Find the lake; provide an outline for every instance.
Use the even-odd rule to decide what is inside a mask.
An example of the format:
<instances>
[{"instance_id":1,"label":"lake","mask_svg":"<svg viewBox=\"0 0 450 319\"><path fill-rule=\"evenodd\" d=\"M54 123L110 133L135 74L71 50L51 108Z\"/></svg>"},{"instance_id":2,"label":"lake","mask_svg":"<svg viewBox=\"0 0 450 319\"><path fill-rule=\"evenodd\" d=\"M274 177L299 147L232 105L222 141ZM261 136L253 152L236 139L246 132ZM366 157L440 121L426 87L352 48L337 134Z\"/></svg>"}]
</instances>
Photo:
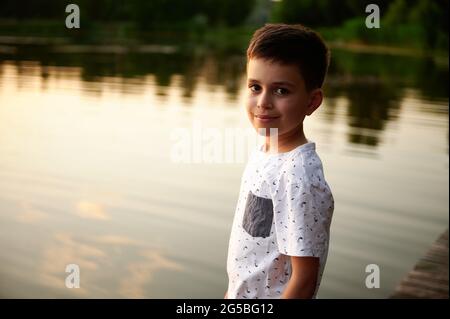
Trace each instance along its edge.
<instances>
[{"instance_id":1,"label":"lake","mask_svg":"<svg viewBox=\"0 0 450 319\"><path fill-rule=\"evenodd\" d=\"M226 262L229 234L245 162L236 156L227 161L223 155L197 160L178 161L174 159L175 135L180 129L187 133L188 151L197 148L200 155L217 140L226 148L226 132L251 131L245 112L245 55L203 51L156 50L152 47L136 52L123 52L111 49L97 50L87 47L81 49L23 45L11 51L4 45L0 60L0 298L222 298L227 287ZM332 51L332 62L327 80L324 103L305 123L305 135L316 143L335 202L328 259L318 298L386 298L432 243L448 226L449 185L448 128L448 65L421 57L359 53L336 49ZM80 270L80 289L66 288L66 265L77 264ZM380 270L380 288L366 288L366 265L377 264ZM230 138L232 148L240 140Z\"/></svg>"}]
</instances>

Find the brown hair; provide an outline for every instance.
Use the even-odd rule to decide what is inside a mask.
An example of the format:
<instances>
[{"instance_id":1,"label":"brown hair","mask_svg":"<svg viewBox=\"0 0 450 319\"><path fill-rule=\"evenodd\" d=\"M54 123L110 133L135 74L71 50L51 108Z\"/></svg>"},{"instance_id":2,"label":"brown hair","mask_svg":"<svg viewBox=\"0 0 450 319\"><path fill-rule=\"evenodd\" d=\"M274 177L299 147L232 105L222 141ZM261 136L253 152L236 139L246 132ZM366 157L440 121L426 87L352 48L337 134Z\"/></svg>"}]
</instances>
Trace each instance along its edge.
<instances>
[{"instance_id":1,"label":"brown hair","mask_svg":"<svg viewBox=\"0 0 450 319\"><path fill-rule=\"evenodd\" d=\"M247 62L252 58L262 58L274 62L285 64L293 64L298 66L305 83L307 91L317 88L321 88L329 66L330 54L328 49L320 35L314 31L300 24L293 25L283 24L267 24L254 32L247 51Z\"/></svg>"}]
</instances>

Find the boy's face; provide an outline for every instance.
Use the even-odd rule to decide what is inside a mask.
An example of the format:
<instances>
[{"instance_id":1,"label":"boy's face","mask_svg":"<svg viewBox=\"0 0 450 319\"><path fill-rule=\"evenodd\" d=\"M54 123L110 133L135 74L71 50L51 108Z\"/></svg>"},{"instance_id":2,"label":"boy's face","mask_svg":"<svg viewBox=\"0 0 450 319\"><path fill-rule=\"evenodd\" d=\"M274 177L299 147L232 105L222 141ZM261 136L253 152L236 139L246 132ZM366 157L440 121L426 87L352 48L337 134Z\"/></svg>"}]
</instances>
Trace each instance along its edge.
<instances>
[{"instance_id":1,"label":"boy's face","mask_svg":"<svg viewBox=\"0 0 450 319\"><path fill-rule=\"evenodd\" d=\"M279 136L302 129L303 120L306 115L312 114L322 101L322 93L321 89L316 89L310 92L306 90L305 83L296 65L286 65L260 58L251 58L247 65L247 85L248 89L246 109L251 123L256 130L263 128L277 128Z\"/></svg>"}]
</instances>

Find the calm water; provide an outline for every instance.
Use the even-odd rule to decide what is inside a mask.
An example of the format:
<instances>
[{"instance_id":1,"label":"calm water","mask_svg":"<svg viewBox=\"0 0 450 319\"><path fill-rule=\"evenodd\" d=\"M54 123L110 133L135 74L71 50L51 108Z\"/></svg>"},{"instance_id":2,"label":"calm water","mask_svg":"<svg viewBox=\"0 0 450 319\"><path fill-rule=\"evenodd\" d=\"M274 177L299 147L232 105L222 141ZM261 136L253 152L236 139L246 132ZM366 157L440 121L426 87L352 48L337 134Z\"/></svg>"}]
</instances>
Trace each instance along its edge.
<instances>
[{"instance_id":1,"label":"calm water","mask_svg":"<svg viewBox=\"0 0 450 319\"><path fill-rule=\"evenodd\" d=\"M0 297L175 298L222 298L227 286L226 261L228 239L244 163L177 163L171 155L174 146L173 131L184 127L194 135L194 126L217 129L221 135L229 128L250 129L243 107L245 93L243 56L198 53L142 54L56 53L40 48L22 47L17 53L0 53ZM399 281L442 231L448 227L448 166L448 65L439 65L421 58L360 54L335 50L326 89L325 104L304 123L307 137L315 142L336 201L330 252L318 298L383 298L388 296ZM81 271L81 289L65 288L65 266L78 263ZM381 272L380 289L366 289L365 266L377 263Z\"/></svg>"}]
</instances>

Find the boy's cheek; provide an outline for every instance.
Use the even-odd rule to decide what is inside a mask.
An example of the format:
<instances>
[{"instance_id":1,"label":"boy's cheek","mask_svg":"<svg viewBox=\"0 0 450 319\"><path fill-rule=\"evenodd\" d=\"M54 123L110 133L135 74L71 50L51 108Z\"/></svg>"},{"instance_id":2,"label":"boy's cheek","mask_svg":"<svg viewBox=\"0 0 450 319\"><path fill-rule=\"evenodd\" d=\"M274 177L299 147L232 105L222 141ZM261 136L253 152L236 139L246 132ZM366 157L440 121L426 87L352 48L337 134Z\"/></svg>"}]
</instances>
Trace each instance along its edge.
<instances>
[{"instance_id":1,"label":"boy's cheek","mask_svg":"<svg viewBox=\"0 0 450 319\"><path fill-rule=\"evenodd\" d=\"M254 109L252 108L256 107L256 99L253 97L247 97L246 101L246 105L247 109Z\"/></svg>"},{"instance_id":2,"label":"boy's cheek","mask_svg":"<svg viewBox=\"0 0 450 319\"><path fill-rule=\"evenodd\" d=\"M246 107L246 111L250 119L253 119L253 116L255 112L255 107L251 106L253 105L247 104Z\"/></svg>"},{"instance_id":3,"label":"boy's cheek","mask_svg":"<svg viewBox=\"0 0 450 319\"><path fill-rule=\"evenodd\" d=\"M290 115L290 117L295 118L297 118L303 114L304 110L302 104L297 102L297 101L292 102L294 103L287 103L278 105L278 109L280 113Z\"/></svg>"},{"instance_id":4,"label":"boy's cheek","mask_svg":"<svg viewBox=\"0 0 450 319\"><path fill-rule=\"evenodd\" d=\"M253 117L253 114L251 110L252 109L250 109L247 107L246 111L248 118L252 124L254 119Z\"/></svg>"}]
</instances>

